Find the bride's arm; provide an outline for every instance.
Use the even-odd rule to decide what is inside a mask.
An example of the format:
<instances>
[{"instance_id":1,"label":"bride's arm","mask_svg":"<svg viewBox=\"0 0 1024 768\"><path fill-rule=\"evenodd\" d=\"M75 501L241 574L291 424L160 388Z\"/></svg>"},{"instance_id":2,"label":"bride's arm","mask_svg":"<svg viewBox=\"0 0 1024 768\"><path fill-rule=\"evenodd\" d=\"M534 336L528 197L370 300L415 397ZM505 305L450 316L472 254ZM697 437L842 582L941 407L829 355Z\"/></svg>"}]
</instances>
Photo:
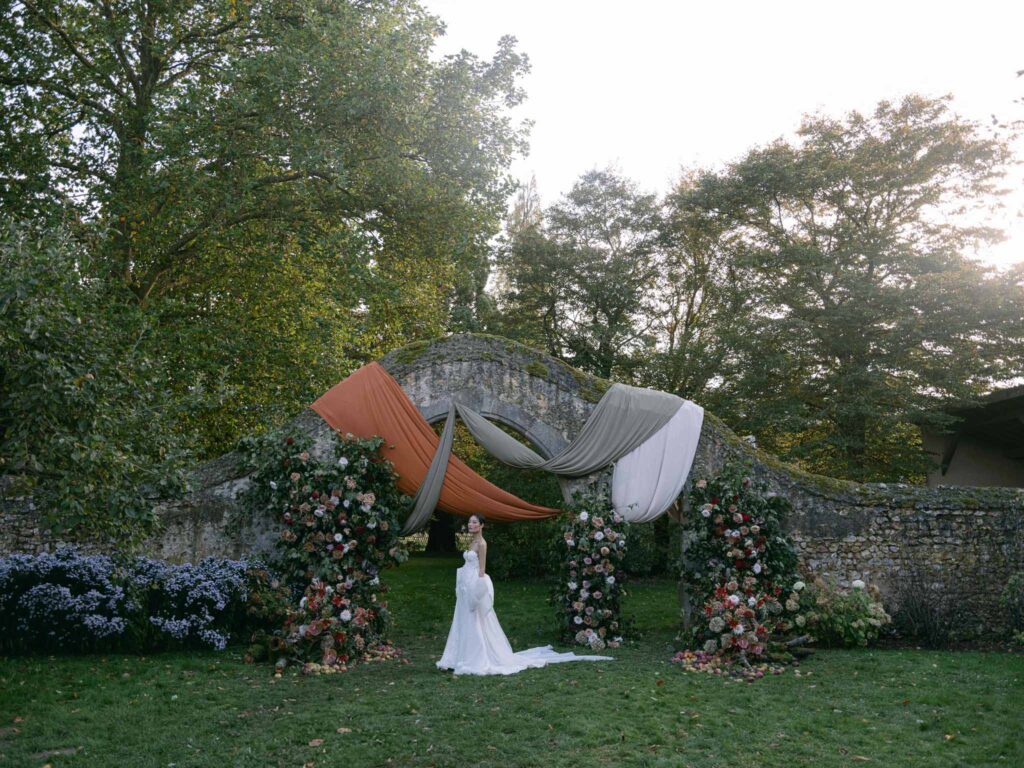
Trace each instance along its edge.
<instances>
[{"instance_id":1,"label":"bride's arm","mask_svg":"<svg viewBox=\"0 0 1024 768\"><path fill-rule=\"evenodd\" d=\"M485 575L486 557L487 547L486 542L481 542L478 550L479 572L479 577L483 577Z\"/></svg>"}]
</instances>

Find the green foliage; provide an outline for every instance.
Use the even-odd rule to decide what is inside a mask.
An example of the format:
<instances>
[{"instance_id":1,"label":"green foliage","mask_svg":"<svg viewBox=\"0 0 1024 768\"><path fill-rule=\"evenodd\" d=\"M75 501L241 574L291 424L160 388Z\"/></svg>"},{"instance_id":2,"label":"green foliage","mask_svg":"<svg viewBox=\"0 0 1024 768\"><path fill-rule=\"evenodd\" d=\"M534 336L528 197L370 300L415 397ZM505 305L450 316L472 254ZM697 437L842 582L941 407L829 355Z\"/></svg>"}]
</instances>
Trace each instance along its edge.
<instances>
[{"instance_id":1,"label":"green foliage","mask_svg":"<svg viewBox=\"0 0 1024 768\"><path fill-rule=\"evenodd\" d=\"M880 595L874 585L866 586L861 583L845 591L817 577L812 583L807 585L801 597L802 606L806 612L806 628L813 636L816 642L828 647L846 647L867 646L878 638L882 627L890 623L891 619L884 609Z\"/></svg>"},{"instance_id":2,"label":"green foliage","mask_svg":"<svg viewBox=\"0 0 1024 768\"><path fill-rule=\"evenodd\" d=\"M615 371L628 378L647 342L645 317L653 310L652 289L658 274L653 257L658 236L659 214L655 196L639 192L631 182L611 171L592 171L583 175L570 192L538 221L528 197L520 200L518 225L508 232L506 246L499 255L502 291L498 301L512 321L499 327L504 334L543 348L594 374L607 378Z\"/></svg>"},{"instance_id":3,"label":"green foliage","mask_svg":"<svg viewBox=\"0 0 1024 768\"><path fill-rule=\"evenodd\" d=\"M1000 599L1001 604L1006 613L1008 628L1015 642L1024 646L1024 572L1018 572L1008 580Z\"/></svg>"},{"instance_id":4,"label":"green foliage","mask_svg":"<svg viewBox=\"0 0 1024 768\"><path fill-rule=\"evenodd\" d=\"M168 362L142 351L153 327L118 285L90 275L89 253L72 243L65 233L0 222L0 399L0 471L11 484L9 492L30 494L49 525L62 535L105 538L128 550L154 529L153 497L169 498L184 487L183 468L188 446L178 433L178 423L191 399L170 397Z\"/></svg>"},{"instance_id":5,"label":"green foliage","mask_svg":"<svg viewBox=\"0 0 1024 768\"><path fill-rule=\"evenodd\" d=\"M942 426L950 420L937 412L939 404L967 399L1019 372L1024 349L1024 292L1019 284L969 258L970 249L995 241L1000 233L969 222L959 211L991 201L1010 155L1007 145L981 127L952 115L947 100L911 96L897 103L881 102L872 115L853 113L840 120L819 116L805 117L795 142L780 141L752 150L721 173L707 173L679 187L670 204L689 221L705 222L738 272L744 318L743 333L733 337L734 351L721 373L722 384L705 404L759 437L760 446L817 472L861 481L919 479L929 464L915 436L917 425Z\"/></svg>"},{"instance_id":6,"label":"green foliage","mask_svg":"<svg viewBox=\"0 0 1024 768\"><path fill-rule=\"evenodd\" d=\"M430 53L444 26L414 2L282 0L255 3L209 0L154 4L123 0L86 6L74 0L12 3L0 19L0 82L4 89L4 119L0 125L0 207L19 216L65 218L92 255L85 277L116 281L151 317L156 328L140 349L168 362L173 393L206 393L207 407L181 422L183 433L198 433L201 456L219 453L241 436L294 412L358 365L410 340L437 336L486 309L487 245L512 187L505 170L525 145L526 128L507 114L524 96L518 84L529 64L504 37L489 61L465 52L439 59Z\"/></svg>"}]
</instances>

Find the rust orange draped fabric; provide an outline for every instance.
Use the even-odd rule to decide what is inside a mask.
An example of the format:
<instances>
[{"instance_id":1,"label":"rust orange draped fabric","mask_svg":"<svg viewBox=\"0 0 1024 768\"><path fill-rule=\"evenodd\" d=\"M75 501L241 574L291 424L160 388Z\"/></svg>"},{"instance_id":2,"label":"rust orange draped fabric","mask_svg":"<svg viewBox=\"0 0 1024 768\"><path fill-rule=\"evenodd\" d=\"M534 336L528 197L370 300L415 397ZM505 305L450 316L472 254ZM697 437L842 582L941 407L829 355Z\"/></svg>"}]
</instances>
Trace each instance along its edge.
<instances>
[{"instance_id":1,"label":"rust orange draped fabric","mask_svg":"<svg viewBox=\"0 0 1024 768\"><path fill-rule=\"evenodd\" d=\"M359 369L329 390L310 406L335 430L365 438L378 435L386 441L380 453L392 462L399 477L398 486L403 493L413 495L425 476L438 446L439 438L396 381L378 363L374 362ZM493 485L452 455L449 460L438 505L443 511L463 516L479 513L493 521L509 521L547 518L559 514L559 510L531 504Z\"/></svg>"}]
</instances>

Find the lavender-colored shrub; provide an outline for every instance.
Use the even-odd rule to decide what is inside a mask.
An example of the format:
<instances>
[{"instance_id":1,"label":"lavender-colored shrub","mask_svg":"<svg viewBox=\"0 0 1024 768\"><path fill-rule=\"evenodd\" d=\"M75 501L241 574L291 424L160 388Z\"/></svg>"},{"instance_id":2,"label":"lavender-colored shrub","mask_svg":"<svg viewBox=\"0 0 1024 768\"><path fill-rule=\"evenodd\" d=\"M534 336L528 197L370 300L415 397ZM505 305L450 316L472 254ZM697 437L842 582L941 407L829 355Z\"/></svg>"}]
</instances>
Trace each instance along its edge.
<instances>
[{"instance_id":1,"label":"lavender-colored shrub","mask_svg":"<svg viewBox=\"0 0 1024 768\"><path fill-rule=\"evenodd\" d=\"M83 555L69 547L38 555L14 555L0 559L0 650L11 652L78 652L135 651L190 647L224 648L233 640L244 641L266 621L271 622L263 595L277 586L274 577L257 561L207 559L198 564L172 564L141 557L123 564L103 555Z\"/></svg>"}]
</instances>

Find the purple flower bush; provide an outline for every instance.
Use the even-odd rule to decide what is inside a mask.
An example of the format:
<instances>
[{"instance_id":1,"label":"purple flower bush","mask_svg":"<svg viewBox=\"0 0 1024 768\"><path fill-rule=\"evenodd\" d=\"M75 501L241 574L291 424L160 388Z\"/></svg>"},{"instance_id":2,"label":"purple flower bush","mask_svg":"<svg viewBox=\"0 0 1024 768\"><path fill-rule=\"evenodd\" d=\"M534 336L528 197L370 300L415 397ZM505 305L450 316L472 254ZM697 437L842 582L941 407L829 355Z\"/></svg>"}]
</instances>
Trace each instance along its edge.
<instances>
[{"instance_id":1,"label":"purple flower bush","mask_svg":"<svg viewBox=\"0 0 1024 768\"><path fill-rule=\"evenodd\" d=\"M224 648L231 640L246 640L257 628L279 620L285 597L275 578L257 561L207 559L198 564L171 564L142 557L121 564L106 555L84 555L69 547L49 553L0 557L0 650L7 652L87 652L136 651L191 647Z\"/></svg>"}]
</instances>

